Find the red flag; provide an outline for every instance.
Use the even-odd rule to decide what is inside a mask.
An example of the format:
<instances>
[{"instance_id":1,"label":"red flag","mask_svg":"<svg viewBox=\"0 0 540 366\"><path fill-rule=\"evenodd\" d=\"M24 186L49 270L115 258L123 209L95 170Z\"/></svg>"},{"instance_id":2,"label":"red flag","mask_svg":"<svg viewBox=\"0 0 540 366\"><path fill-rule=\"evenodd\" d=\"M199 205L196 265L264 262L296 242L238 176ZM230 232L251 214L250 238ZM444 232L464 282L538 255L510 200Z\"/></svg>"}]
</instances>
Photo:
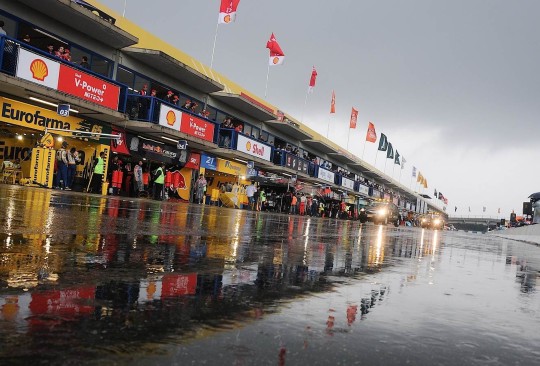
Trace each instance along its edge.
<instances>
[{"instance_id":1,"label":"red flag","mask_svg":"<svg viewBox=\"0 0 540 366\"><path fill-rule=\"evenodd\" d=\"M241 0L221 0L220 11L218 19L218 24L227 24L235 21L236 13L238 5Z\"/></svg>"},{"instance_id":2,"label":"red flag","mask_svg":"<svg viewBox=\"0 0 540 366\"><path fill-rule=\"evenodd\" d=\"M350 128L355 130L357 122L358 110L356 110L353 106L351 113L350 124Z\"/></svg>"},{"instance_id":3,"label":"red flag","mask_svg":"<svg viewBox=\"0 0 540 366\"><path fill-rule=\"evenodd\" d=\"M308 92L312 92L314 87L315 87L316 82L317 72L314 66L313 67L310 79Z\"/></svg>"},{"instance_id":4,"label":"red flag","mask_svg":"<svg viewBox=\"0 0 540 366\"><path fill-rule=\"evenodd\" d=\"M270 51L269 65L279 65L283 63L284 57L285 56L276 39L273 33L272 33L270 38L266 46Z\"/></svg>"},{"instance_id":5,"label":"red flag","mask_svg":"<svg viewBox=\"0 0 540 366\"><path fill-rule=\"evenodd\" d=\"M332 91L332 95L331 104L330 113L335 113L335 93L336 92Z\"/></svg>"},{"instance_id":6,"label":"red flag","mask_svg":"<svg viewBox=\"0 0 540 366\"><path fill-rule=\"evenodd\" d=\"M377 139L377 136L374 124L371 122L369 122L366 138L366 141L370 142L375 143Z\"/></svg>"}]
</instances>

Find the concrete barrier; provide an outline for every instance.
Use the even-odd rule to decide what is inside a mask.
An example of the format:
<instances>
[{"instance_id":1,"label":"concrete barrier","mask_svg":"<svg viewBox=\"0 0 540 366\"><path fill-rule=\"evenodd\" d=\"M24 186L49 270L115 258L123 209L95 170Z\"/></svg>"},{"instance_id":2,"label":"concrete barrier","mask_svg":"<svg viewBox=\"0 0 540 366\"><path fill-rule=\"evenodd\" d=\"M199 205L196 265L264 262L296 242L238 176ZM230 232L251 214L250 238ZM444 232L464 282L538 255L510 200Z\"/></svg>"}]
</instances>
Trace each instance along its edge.
<instances>
[{"instance_id":1,"label":"concrete barrier","mask_svg":"<svg viewBox=\"0 0 540 366\"><path fill-rule=\"evenodd\" d=\"M538 225L533 225L516 228L511 228L506 230L500 231L493 231L489 233L492 235L503 238L531 243L538 245L540 245L540 224L536 224Z\"/></svg>"}]
</instances>

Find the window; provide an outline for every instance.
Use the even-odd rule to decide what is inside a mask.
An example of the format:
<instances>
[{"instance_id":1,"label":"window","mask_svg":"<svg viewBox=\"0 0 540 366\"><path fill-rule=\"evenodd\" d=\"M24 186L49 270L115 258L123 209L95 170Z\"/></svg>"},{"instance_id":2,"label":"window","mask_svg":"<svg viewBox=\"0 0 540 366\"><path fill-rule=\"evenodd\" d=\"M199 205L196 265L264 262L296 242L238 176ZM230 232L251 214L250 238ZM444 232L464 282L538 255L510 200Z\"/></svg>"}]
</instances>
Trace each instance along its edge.
<instances>
[{"instance_id":1,"label":"window","mask_svg":"<svg viewBox=\"0 0 540 366\"><path fill-rule=\"evenodd\" d=\"M116 79L117 81L126 85L127 85L130 92L134 92L134 74L130 71L121 67L118 67Z\"/></svg>"}]
</instances>

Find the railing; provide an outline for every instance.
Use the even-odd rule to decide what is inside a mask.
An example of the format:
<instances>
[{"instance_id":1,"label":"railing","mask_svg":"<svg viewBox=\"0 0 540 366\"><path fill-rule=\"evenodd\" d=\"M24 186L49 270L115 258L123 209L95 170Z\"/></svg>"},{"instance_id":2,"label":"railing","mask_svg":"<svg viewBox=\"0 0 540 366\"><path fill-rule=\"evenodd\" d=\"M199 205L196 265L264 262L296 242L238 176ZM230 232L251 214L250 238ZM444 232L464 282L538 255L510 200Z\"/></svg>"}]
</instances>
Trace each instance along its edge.
<instances>
[{"instance_id":1,"label":"railing","mask_svg":"<svg viewBox=\"0 0 540 366\"><path fill-rule=\"evenodd\" d=\"M108 78L91 70L81 67L75 63L72 63L49 54L49 53L4 35L0 35L0 72L13 76L17 76L17 69L19 58L19 50L23 49L55 62L62 64L79 71L83 74L87 74L111 84L116 85L119 89L118 112L126 112L127 90L128 90L127 86L116 81Z\"/></svg>"}]
</instances>

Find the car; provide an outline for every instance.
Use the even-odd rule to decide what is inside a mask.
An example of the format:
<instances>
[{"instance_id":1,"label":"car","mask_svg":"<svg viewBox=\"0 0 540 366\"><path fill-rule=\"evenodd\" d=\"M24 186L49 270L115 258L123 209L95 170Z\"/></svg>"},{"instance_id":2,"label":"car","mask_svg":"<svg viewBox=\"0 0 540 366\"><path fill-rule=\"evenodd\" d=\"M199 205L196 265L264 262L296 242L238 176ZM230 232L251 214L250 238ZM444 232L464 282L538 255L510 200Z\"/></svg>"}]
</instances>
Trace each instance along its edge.
<instances>
[{"instance_id":1,"label":"car","mask_svg":"<svg viewBox=\"0 0 540 366\"><path fill-rule=\"evenodd\" d=\"M398 207L394 204L390 202L376 201L372 201L367 205L361 208L359 215L359 220L363 223L370 221L376 224L383 224L392 223L396 226L399 226L399 211Z\"/></svg>"},{"instance_id":2,"label":"car","mask_svg":"<svg viewBox=\"0 0 540 366\"><path fill-rule=\"evenodd\" d=\"M445 223L444 217L441 215L434 213L426 213L428 214L421 215L419 218L420 226L423 228L437 229L440 230L444 229Z\"/></svg>"}]
</instances>

